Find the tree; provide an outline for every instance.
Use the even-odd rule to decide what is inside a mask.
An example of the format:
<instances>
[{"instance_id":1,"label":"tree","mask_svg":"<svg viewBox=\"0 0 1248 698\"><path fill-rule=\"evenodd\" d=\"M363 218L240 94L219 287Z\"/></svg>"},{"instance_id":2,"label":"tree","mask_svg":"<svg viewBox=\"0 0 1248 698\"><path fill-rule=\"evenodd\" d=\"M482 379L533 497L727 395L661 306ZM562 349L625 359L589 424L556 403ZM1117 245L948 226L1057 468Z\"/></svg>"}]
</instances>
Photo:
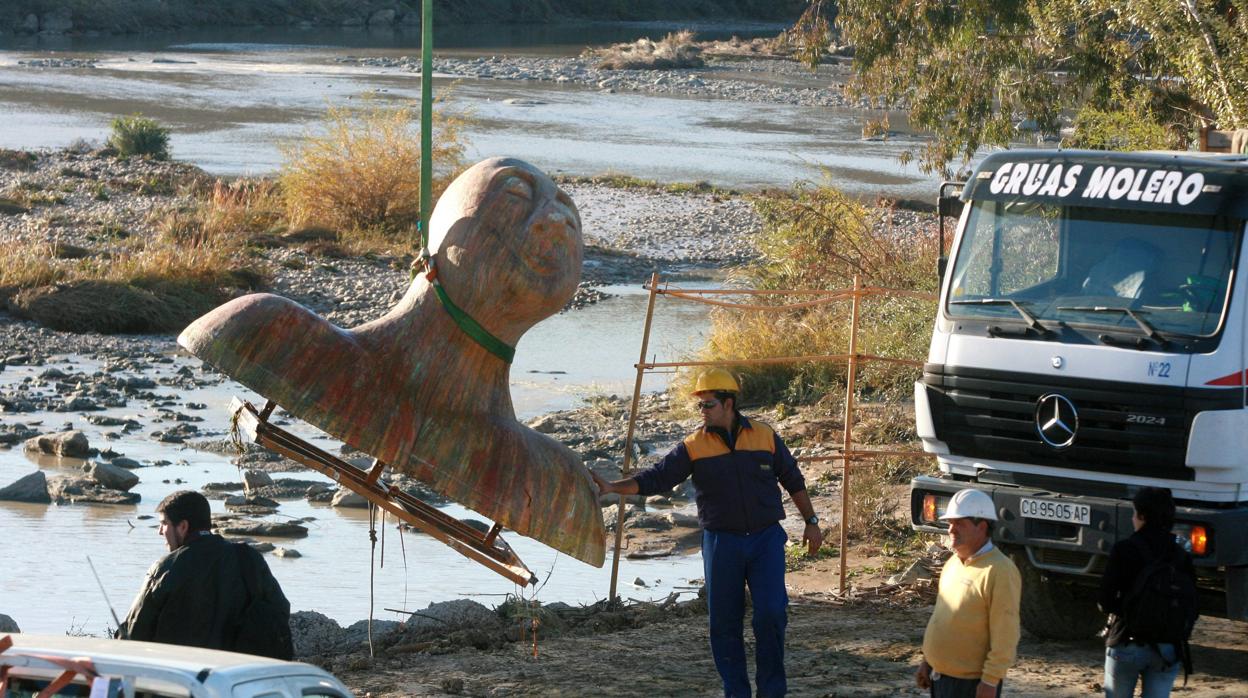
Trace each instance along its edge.
<instances>
[{"instance_id":1,"label":"tree","mask_svg":"<svg viewBox=\"0 0 1248 698\"><path fill-rule=\"evenodd\" d=\"M1194 136L1195 127L1214 124L1222 128L1248 127L1248 54L1238 49L1248 45L1248 0L845 0L840 0L837 24L841 40L854 48L854 75L849 90L882 106L908 108L912 125L932 135L918 156L923 170L948 173L954 163L967 164L981 145L1006 146L1019 135L1017 125L1026 119L1042 134L1057 135L1064 118L1074 113L1085 113L1076 123L1075 141L1132 144L1130 138L1087 133L1087 129L1142 119L1168 132L1172 145L1186 145ZM1156 129L1143 130L1155 141Z\"/></svg>"}]
</instances>

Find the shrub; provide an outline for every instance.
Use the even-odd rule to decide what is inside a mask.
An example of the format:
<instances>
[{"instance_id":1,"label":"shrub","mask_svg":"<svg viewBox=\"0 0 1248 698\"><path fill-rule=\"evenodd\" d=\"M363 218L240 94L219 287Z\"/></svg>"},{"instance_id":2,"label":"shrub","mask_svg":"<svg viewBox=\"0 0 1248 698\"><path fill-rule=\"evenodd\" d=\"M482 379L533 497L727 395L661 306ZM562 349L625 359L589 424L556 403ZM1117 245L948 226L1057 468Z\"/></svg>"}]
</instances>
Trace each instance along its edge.
<instances>
[{"instance_id":1,"label":"shrub","mask_svg":"<svg viewBox=\"0 0 1248 698\"><path fill-rule=\"evenodd\" d=\"M328 110L321 135L312 135L284 149L284 162L280 179L291 226L318 225L333 228L346 236L380 230L392 234L408 228L418 220L421 154L418 133L419 113L412 105L389 106L373 103L360 108L334 107ZM433 157L435 177L432 187L434 200L463 168L462 117L448 116L435 104Z\"/></svg>"},{"instance_id":2,"label":"shrub","mask_svg":"<svg viewBox=\"0 0 1248 698\"><path fill-rule=\"evenodd\" d=\"M850 289L856 273L865 285L929 292L935 292L936 235L894 227L892 208L871 209L831 187L802 185L791 192L764 194L754 201L764 225L756 241L761 259L734 275L734 284L763 289ZM851 304L848 300L796 310L747 311L715 309L709 338L698 359L716 361L785 356L839 355L848 353ZM933 302L889 296L866 296L860 304L858 352L905 359L922 359L929 339ZM814 361L794 364L772 364L740 367L745 401L809 403L844 389L845 362ZM908 396L916 372L908 366L879 362L863 362L858 371L858 385L861 395L883 398ZM754 297L753 303L767 305L793 302L801 297L772 300L768 297ZM673 389L687 391L690 372Z\"/></svg>"},{"instance_id":3,"label":"shrub","mask_svg":"<svg viewBox=\"0 0 1248 698\"><path fill-rule=\"evenodd\" d=\"M160 160L169 159L168 145L169 131L154 120L144 117L139 114L129 116L115 118L111 123L111 134L106 144L122 157L145 156Z\"/></svg>"},{"instance_id":4,"label":"shrub","mask_svg":"<svg viewBox=\"0 0 1248 698\"><path fill-rule=\"evenodd\" d=\"M705 64L701 56L701 49L693 42L695 33L687 29L669 34L657 42L647 38L643 38L631 43L616 44L606 48L589 50L585 52L586 57L597 59L599 68L609 70L640 69L668 69L701 67Z\"/></svg>"}]
</instances>

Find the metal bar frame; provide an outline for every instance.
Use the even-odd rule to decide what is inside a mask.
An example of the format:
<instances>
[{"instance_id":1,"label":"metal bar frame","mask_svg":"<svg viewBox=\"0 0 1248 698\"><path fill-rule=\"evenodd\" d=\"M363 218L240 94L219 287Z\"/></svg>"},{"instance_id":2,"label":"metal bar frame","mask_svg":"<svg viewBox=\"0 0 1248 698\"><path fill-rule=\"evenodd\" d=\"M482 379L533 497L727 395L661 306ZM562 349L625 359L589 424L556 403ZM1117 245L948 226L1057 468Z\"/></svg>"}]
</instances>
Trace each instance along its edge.
<instances>
[{"instance_id":1,"label":"metal bar frame","mask_svg":"<svg viewBox=\"0 0 1248 698\"><path fill-rule=\"evenodd\" d=\"M522 586L537 583L537 578L498 534L502 527L496 524L487 534L447 514L392 485L387 486L379 480L385 465L376 459L370 470L364 470L344 461L267 421L263 416L273 411L266 405L265 411L259 411L250 403L234 397L229 408L238 430L256 443L326 475L339 484L362 496L375 505L445 544L457 552Z\"/></svg>"},{"instance_id":2,"label":"metal bar frame","mask_svg":"<svg viewBox=\"0 0 1248 698\"><path fill-rule=\"evenodd\" d=\"M882 362L921 368L924 362L858 353L857 339L862 297L880 295L930 300L937 299L933 294L906 290L863 285L859 276L855 275L853 289L824 290L818 289L695 289L673 288L660 280L655 272L643 287L650 292L636 377L626 439L622 475L626 478L631 468L642 381L647 371L671 372L675 368L706 366L737 366L811 362L847 362L847 378L844 429L840 453L829 456L799 457L798 462L842 460L842 502L840 544L839 593L845 594L848 556L848 516L851 504L849 493L851 468L873 467L875 463L851 462L880 457L932 457L929 453L914 451L892 451L858 450L853 449L852 434L858 365L864 362ZM698 295L813 295L851 301L851 329L847 354L780 357L732 360L664 362L646 361L656 299L661 294L674 299L707 304L744 311L758 310L755 306L738 305L694 297ZM610 584L609 599L615 599L618 583L618 567L622 544L624 501L620 495ZM767 307L769 311L784 310L783 306ZM803 303L794 307L808 307L814 303Z\"/></svg>"}]
</instances>

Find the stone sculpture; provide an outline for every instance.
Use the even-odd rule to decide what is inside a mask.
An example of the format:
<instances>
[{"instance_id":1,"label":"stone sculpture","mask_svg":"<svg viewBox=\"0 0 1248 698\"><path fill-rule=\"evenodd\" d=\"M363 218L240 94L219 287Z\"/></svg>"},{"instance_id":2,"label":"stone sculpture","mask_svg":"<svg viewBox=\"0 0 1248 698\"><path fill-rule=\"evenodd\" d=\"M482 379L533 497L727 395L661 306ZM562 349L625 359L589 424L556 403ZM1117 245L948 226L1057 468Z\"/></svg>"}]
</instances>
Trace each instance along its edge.
<instances>
[{"instance_id":1,"label":"stone sculpture","mask_svg":"<svg viewBox=\"0 0 1248 698\"><path fill-rule=\"evenodd\" d=\"M414 279L402 300L381 319L350 329L338 328L292 300L270 294L251 294L228 302L196 320L177 338L180 345L291 413L506 527L598 567L604 557L604 532L597 494L576 453L556 441L517 422L508 386L510 365L469 336L452 317L425 274ZM576 292L584 253L579 215L573 201L539 170L519 160L497 158L478 163L457 178L439 200L430 220L430 241L438 279L450 300L491 334L512 348L529 327L560 310Z\"/></svg>"}]
</instances>

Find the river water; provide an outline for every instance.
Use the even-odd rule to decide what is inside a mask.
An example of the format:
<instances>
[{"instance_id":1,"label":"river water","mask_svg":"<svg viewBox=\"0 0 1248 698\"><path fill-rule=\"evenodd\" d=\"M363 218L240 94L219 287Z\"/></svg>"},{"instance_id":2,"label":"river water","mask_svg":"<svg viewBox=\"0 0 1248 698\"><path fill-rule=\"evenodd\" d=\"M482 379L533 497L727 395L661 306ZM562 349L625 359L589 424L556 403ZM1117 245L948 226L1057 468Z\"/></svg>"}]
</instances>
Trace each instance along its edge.
<instances>
[{"instance_id":1,"label":"river water","mask_svg":"<svg viewBox=\"0 0 1248 698\"><path fill-rule=\"evenodd\" d=\"M333 60L347 55L389 56L418 55L419 41L410 35L287 31L258 36L253 32L220 32L137 39L82 39L52 51L33 48L31 40L0 43L0 80L0 148L60 147L79 139L103 142L113 117L139 112L170 126L172 155L220 174L269 174L282 166L281 144L315 130L327 106L351 104L367 96L387 100L419 100L420 78L397 70L337 63ZM706 181L731 188L788 187L798 180L820 180L826 171L840 188L864 195L932 199L936 180L898 162L897 153L914 142L905 133L905 116L893 115L895 137L888 142L861 139L864 110L657 96L634 92L613 93L551 83L435 76L435 95L450 95L450 109L472 115L474 122L467 132L469 161L502 154L527 159L546 171L588 175L616 172L667 182ZM524 39L561 42L578 33L552 31L534 36L482 31L451 33L437 51L439 56L526 55L575 55L593 39L614 40L662 31L609 26L581 32L581 43L523 44ZM18 60L49 57L99 59L97 68L42 69L18 67ZM498 35L523 45L482 45L482 38ZM706 35L733 33L725 27Z\"/></svg>"},{"instance_id":2,"label":"river water","mask_svg":"<svg viewBox=\"0 0 1248 698\"><path fill-rule=\"evenodd\" d=\"M139 420L145 429L112 441L102 435L116 429L91 425L78 414L44 412L2 416L0 420L39 425L45 431L61 430L68 422L87 434L93 446L112 449L145 464L163 460L172 464L136 469L142 502L135 506L85 505L38 505L0 502L0 611L9 614L28 632L61 632L72 629L99 634L112 622L86 560L90 555L108 595L120 616L136 593L148 566L165 552L155 528L152 509L166 495L178 489L197 489L209 482L240 481L240 473L227 457L148 439L158 406L132 400L127 406L96 413ZM561 313L536 326L520 341L510 377L518 417L523 420L554 410L579 406L588 395L631 395L648 294L635 287L606 287L614 296L575 313ZM266 556L295 610L316 610L347 624L368 616L370 553L367 510L334 508L297 499L283 502L275 520L313 517L308 538L268 542L297 549L304 557L293 559ZM384 566L375 568L375 618L398 618L383 608L417 610L432 602L468 596L490 605L521 589L423 534L402 534L390 526L384 539ZM545 582L535 598L544 602L588 603L608 596L610 563L599 570L513 533L505 536L531 570ZM620 562L620 593L627 598L660 598L702 576L700 557ZM660 302L651 340L652 355L674 358L702 343L706 314L698 307ZM220 385L176 395L180 401L205 403L198 426L206 438L224 438L229 429L226 408L233 395L260 404L264 400L230 380ZM18 448L0 451L0 487L39 468L49 476L78 473L83 461L30 456ZM44 366L11 366L0 372L0 386L9 388L54 366L68 374L98 371L99 363L80 356L64 356ZM187 366L198 368L199 360L171 353L175 360L144 374L153 381ZM331 451L337 444L310 427L296 423L287 427ZM312 472L278 473L274 477L329 480ZM648 390L662 389L664 376L653 375L643 385ZM453 504L445 510L456 517L479 516ZM212 501L213 512L225 512L221 501ZM166 397L173 390L159 387L155 392ZM639 576L647 586L632 585Z\"/></svg>"},{"instance_id":3,"label":"river water","mask_svg":"<svg viewBox=\"0 0 1248 698\"><path fill-rule=\"evenodd\" d=\"M418 37L392 33L233 31L122 39L14 40L0 47L0 148L62 147L78 139L101 142L113 117L140 112L171 126L173 156L220 174L269 174L281 167L281 144L312 129L327 106L351 103L364 95L417 99L420 80L408 74L334 63L342 54L401 55L418 51ZM468 159L507 154L525 159L548 171L587 174L618 172L661 181L708 181L730 187L784 186L828 172L836 184L852 192L928 199L935 190L932 179L896 162L900 144L865 141L858 137L864 114L851 110L619 94L546 84L463 79L453 86L454 104L473 113ZM10 614L26 631L102 633L112 622L86 561L91 556L111 604L123 615L149 564L165 552L151 510L168 492L240 477L226 457L158 443L140 433L110 442L77 414L20 414L20 421L54 432L69 419L99 447L109 447L141 462L170 461L168 466L140 468L142 503L134 507L0 504L0 613ZM510 378L519 418L574 406L590 394L631 393L646 297L638 288L614 289L616 296L582 311L556 316L538 325L521 341ZM345 624L368 616L370 556L367 513L299 502L282 503L280 518L314 517L308 539L273 542L300 550L301 559L267 558L296 610L317 610ZM378 618L400 617L383 609L417 610L431 602L467 596L489 604L519 591L511 584L421 534L399 535L392 527L385 538L384 566L375 566L375 611ZM574 55L589 41L618 41L663 33L646 26L607 25L573 30L447 32L439 41L441 55ZM610 566L595 569L514 534L508 540L544 583L536 597L541 601L590 602L607 596ZM703 576L699 556L667 560L623 561L620 576L623 597L659 598ZM675 358L697 348L708 325L705 311L676 305L659 313L651 353ZM76 471L81 462L31 459L18 449L0 451L0 487L40 467L50 475ZM225 406L232 395L260 399L234 383L179 398L207 403L201 428L225 432ZM95 69L33 69L17 67L19 59L75 56L101 59ZM0 385L10 386L47 368L12 366L0 373ZM151 420L155 406L135 403L111 413ZM68 372L95 369L84 357L71 356L52 364ZM774 33L777 28L718 28L709 33ZM181 355L162 372L197 363ZM645 389L662 390L664 376L650 376ZM439 94L453 80L436 79ZM454 516L470 513L451 505Z\"/></svg>"}]
</instances>

